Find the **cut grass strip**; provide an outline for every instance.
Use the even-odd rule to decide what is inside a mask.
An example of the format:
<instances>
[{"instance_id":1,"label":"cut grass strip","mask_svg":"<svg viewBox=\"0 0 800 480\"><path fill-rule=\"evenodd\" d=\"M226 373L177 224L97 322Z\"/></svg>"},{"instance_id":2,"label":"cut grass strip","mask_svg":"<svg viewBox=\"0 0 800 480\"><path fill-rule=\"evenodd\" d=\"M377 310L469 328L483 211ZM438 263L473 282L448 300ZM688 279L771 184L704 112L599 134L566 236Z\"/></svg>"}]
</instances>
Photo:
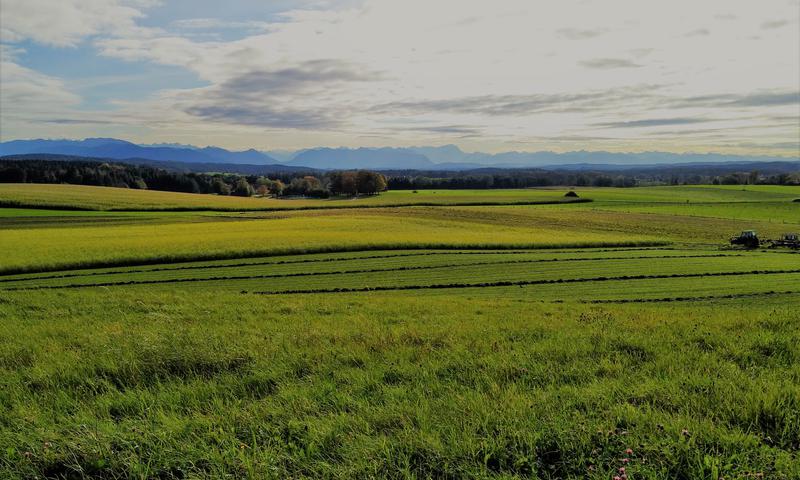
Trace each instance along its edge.
<instances>
[{"instance_id":1,"label":"cut grass strip","mask_svg":"<svg viewBox=\"0 0 800 480\"><path fill-rule=\"evenodd\" d=\"M700 255L665 256L598 257L569 258L563 259L554 258L548 259L514 260L486 262L459 263L439 265L405 266L390 268L379 268L317 272L306 272L254 275L226 276L179 278L149 280L130 280L114 282L103 282L87 284L48 285L38 285L6 288L2 290L12 291L34 289L73 288L84 286L112 286L158 284L208 281L271 279L314 276L393 272L479 266L565 262L576 262L616 260L659 259L714 258L738 256L742 255L716 254L702 254ZM42 277L28 280L50 279L54 277ZM116 272L122 274L131 274L131 271ZM154 269L149 271L155 272L164 270ZM244 264L248 266L259 264Z\"/></svg>"},{"instance_id":2,"label":"cut grass strip","mask_svg":"<svg viewBox=\"0 0 800 480\"><path fill-rule=\"evenodd\" d=\"M489 255L529 255L537 252L523 250L495 251L437 251L393 254L338 257L307 258L287 260L253 261L234 263L218 263L226 260L214 260L207 262L184 262L197 264L180 266L137 269L86 271L91 269L69 270L59 270L54 272L70 272L50 275L43 275L35 273L15 274L0 274L0 283L34 280L69 278L104 275L172 271L195 270L203 269L245 267L263 265L273 265L278 266L298 264L330 263L330 262L411 257L466 255L470 256ZM568 250L556 249L546 251L552 254L626 252L657 251L679 251L673 247L644 247L640 248L621 248ZM326 254L303 254L294 256L309 256ZM368 253L368 251L357 251L351 253ZM738 256L742 254L738 253L728 256ZM143 265L136 265L131 268L137 267ZM673 255L676 257L685 255ZM251 257L257 259L263 257Z\"/></svg>"},{"instance_id":3,"label":"cut grass strip","mask_svg":"<svg viewBox=\"0 0 800 480\"><path fill-rule=\"evenodd\" d=\"M119 267L146 265L171 264L230 259L329 253L392 250L539 250L640 247L655 247L671 245L669 241L631 240L632 241L594 242L480 244L459 244L441 243L354 245L344 246L305 247L283 248L266 251L202 253L179 255L158 255L147 258L119 259L61 263L57 267L45 266L24 266L0 268L0 276L20 274Z\"/></svg>"},{"instance_id":4,"label":"cut grass strip","mask_svg":"<svg viewBox=\"0 0 800 480\"><path fill-rule=\"evenodd\" d=\"M328 289L318 289L271 291L259 291L249 292L244 290L240 293L245 294L249 293L263 295L298 294L339 293L408 290L433 289L453 289L536 285L568 283L579 283L590 282L680 278L713 277L747 275L761 275L795 273L800 273L800 269L791 269L789 270L764 270L698 273L653 275L630 275L611 277L604 277L557 279L506 281L475 283L462 283L419 285L362 287L351 288L347 287L339 287Z\"/></svg>"},{"instance_id":5,"label":"cut grass strip","mask_svg":"<svg viewBox=\"0 0 800 480\"><path fill-rule=\"evenodd\" d=\"M800 293L800 290L775 291L771 290L772 291L731 294L697 296L688 296L653 298L619 299L605 299L585 300L581 303L600 304L614 304L637 303L664 303L690 301L701 301L721 299L730 299L756 297L771 296L791 295ZM561 299L555 302L563 302Z\"/></svg>"}]
</instances>

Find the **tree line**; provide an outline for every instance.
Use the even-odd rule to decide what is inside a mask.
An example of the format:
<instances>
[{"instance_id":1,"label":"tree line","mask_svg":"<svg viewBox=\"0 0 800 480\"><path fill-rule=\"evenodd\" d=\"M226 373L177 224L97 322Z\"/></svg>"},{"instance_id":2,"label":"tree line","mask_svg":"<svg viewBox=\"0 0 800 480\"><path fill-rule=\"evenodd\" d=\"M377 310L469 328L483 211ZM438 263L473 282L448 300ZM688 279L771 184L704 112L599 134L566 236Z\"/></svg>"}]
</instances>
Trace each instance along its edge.
<instances>
[{"instance_id":1,"label":"tree line","mask_svg":"<svg viewBox=\"0 0 800 480\"><path fill-rule=\"evenodd\" d=\"M381 173L366 170L322 172L271 172L269 176L228 173L193 173L161 168L155 166L88 160L83 157L66 157L62 160L1 157L0 162L0 183L62 183L224 195L249 196L301 196L323 198L341 196L374 195L387 189L400 190L431 189L499 189L555 186L598 187L627 187L651 185L710 184L735 185L760 184L800 185L800 172L780 173L773 171L763 174L757 171L737 172L721 171L719 167L702 167L708 170L694 171L667 168L656 170L629 170L614 172L486 169L480 172L452 172L389 171Z\"/></svg>"},{"instance_id":2,"label":"tree line","mask_svg":"<svg viewBox=\"0 0 800 480\"><path fill-rule=\"evenodd\" d=\"M728 173L716 175L665 171L644 173L635 171L614 173L606 172L589 172L526 170L515 170L479 174L468 172L388 172L388 188L393 190L416 189L497 189L560 186L595 187L627 187L657 185L707 184L728 185L744 185L761 184L784 185L800 185L800 172L789 173L762 174L757 171Z\"/></svg>"},{"instance_id":3,"label":"tree line","mask_svg":"<svg viewBox=\"0 0 800 480\"><path fill-rule=\"evenodd\" d=\"M353 171L331 172L320 176L283 173L270 178L266 176L223 173L189 173L166 170L151 166L89 161L18 160L6 158L0 159L0 183L14 183L71 184L209 194L243 196L302 196L326 198L332 195L344 195L349 196L377 194L387 189L387 178L379 173L365 170Z\"/></svg>"}]
</instances>

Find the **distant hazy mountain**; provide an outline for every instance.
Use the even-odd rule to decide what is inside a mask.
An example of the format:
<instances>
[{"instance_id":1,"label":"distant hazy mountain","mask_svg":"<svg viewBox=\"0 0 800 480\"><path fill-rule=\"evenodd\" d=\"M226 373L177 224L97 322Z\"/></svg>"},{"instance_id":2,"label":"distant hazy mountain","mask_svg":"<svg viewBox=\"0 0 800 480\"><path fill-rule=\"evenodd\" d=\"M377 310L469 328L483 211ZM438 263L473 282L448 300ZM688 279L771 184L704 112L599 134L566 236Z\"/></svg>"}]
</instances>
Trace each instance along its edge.
<instances>
[{"instance_id":1,"label":"distant hazy mountain","mask_svg":"<svg viewBox=\"0 0 800 480\"><path fill-rule=\"evenodd\" d=\"M271 150L263 152L266 154L284 164L289 162L293 160L294 158L301 151L285 150Z\"/></svg>"},{"instance_id":2,"label":"distant hazy mountain","mask_svg":"<svg viewBox=\"0 0 800 480\"><path fill-rule=\"evenodd\" d=\"M406 169L430 169L437 166L432 162L425 156L409 149L397 148L360 148L356 149L338 148L334 149L328 148L319 148L299 152L289 164L292 165L323 169L354 169L358 168L391 169L401 168Z\"/></svg>"},{"instance_id":3,"label":"distant hazy mountain","mask_svg":"<svg viewBox=\"0 0 800 480\"><path fill-rule=\"evenodd\" d=\"M464 152L454 145L447 145L436 147L412 147L409 149L425 156L435 163L440 164L463 164L484 165L491 164L492 155L484 153L470 153Z\"/></svg>"},{"instance_id":4,"label":"distant hazy mountain","mask_svg":"<svg viewBox=\"0 0 800 480\"><path fill-rule=\"evenodd\" d=\"M480 167L519 168L572 169L577 170L589 169L602 166L606 170L634 166L675 164L737 162L747 162L792 161L792 158L779 157L708 154L679 154L660 152L626 153L617 153L601 151L578 151L562 153L545 151L535 152L504 152L496 154L462 152L455 144L438 147L412 147L410 150L424 155L440 167L449 164L451 170L463 170Z\"/></svg>"},{"instance_id":5,"label":"distant hazy mountain","mask_svg":"<svg viewBox=\"0 0 800 480\"><path fill-rule=\"evenodd\" d=\"M159 161L216 164L270 165L279 164L320 169L351 169L362 168L384 170L446 170L455 171L485 168L533 168L587 170L602 168L608 170L647 166L679 164L706 164L738 162L778 162L797 161L798 158L709 154L677 154L660 152L618 153L599 151L579 151L560 153L544 151L536 152L507 152L492 154L477 152L464 152L455 145L433 147L425 146L406 148L317 148L297 151L279 150L264 152L254 150L232 151L217 147L201 147L172 143L142 145L111 138L90 138L83 140L17 140L0 143L0 155L39 154L55 154L118 159L140 158Z\"/></svg>"},{"instance_id":6,"label":"distant hazy mountain","mask_svg":"<svg viewBox=\"0 0 800 480\"><path fill-rule=\"evenodd\" d=\"M18 140L0 143L0 155L13 155L39 153L57 154L115 159L138 158L163 161L172 161L202 163L272 164L280 163L266 154L253 150L234 152L215 147L198 148L194 147L158 146L143 146L121 140L109 138L89 138L84 140Z\"/></svg>"}]
</instances>

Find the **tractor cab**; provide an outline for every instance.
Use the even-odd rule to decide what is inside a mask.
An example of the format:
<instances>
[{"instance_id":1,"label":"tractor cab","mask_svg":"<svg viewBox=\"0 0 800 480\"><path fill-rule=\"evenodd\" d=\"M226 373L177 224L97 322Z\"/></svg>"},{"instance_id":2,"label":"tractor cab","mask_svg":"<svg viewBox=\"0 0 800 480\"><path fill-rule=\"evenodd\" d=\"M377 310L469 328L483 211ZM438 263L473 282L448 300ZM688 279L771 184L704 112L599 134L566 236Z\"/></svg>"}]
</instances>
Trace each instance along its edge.
<instances>
[{"instance_id":1,"label":"tractor cab","mask_svg":"<svg viewBox=\"0 0 800 480\"><path fill-rule=\"evenodd\" d=\"M742 231L739 235L730 239L731 245L740 245L746 248L758 248L760 243L759 239L756 232L752 230L745 230L747 231Z\"/></svg>"}]
</instances>

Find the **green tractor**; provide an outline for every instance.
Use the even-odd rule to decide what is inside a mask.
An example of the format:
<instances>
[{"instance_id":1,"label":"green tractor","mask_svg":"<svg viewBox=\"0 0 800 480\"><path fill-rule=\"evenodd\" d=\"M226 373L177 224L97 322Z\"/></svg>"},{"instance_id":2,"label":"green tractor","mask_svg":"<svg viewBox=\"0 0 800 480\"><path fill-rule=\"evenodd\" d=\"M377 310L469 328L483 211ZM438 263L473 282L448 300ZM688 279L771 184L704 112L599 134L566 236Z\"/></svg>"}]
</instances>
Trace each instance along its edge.
<instances>
[{"instance_id":1,"label":"green tractor","mask_svg":"<svg viewBox=\"0 0 800 480\"><path fill-rule=\"evenodd\" d=\"M760 247L760 242L758 237L755 231L751 230L742 231L738 236L730 238L730 244L735 246L738 245L748 249L754 249Z\"/></svg>"}]
</instances>

